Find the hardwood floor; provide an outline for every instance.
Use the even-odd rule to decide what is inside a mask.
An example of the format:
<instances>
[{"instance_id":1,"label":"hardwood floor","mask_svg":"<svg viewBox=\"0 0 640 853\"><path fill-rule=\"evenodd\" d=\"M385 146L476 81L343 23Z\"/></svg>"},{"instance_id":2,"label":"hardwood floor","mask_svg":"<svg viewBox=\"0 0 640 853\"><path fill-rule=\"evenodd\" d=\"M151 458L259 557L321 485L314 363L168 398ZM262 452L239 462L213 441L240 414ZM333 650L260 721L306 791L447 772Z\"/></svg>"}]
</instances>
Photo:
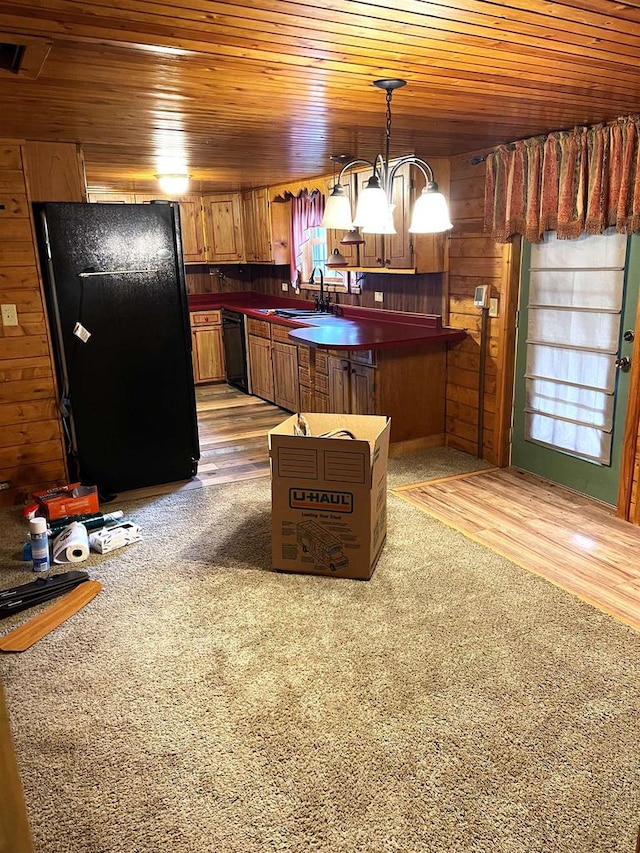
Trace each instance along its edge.
<instances>
[{"instance_id":1,"label":"hardwood floor","mask_svg":"<svg viewBox=\"0 0 640 853\"><path fill-rule=\"evenodd\" d=\"M259 398L245 394L224 383L196 387L197 412L201 455L197 476L192 480L166 484L120 493L117 497L122 500L136 499L223 483L268 476L270 472L267 439L267 432L288 417L290 413Z\"/></svg>"},{"instance_id":2,"label":"hardwood floor","mask_svg":"<svg viewBox=\"0 0 640 853\"><path fill-rule=\"evenodd\" d=\"M636 629L640 627L640 528L615 517L613 510L591 499L516 469L509 468L488 470L396 489L394 493L524 568L541 576Z\"/></svg>"}]
</instances>

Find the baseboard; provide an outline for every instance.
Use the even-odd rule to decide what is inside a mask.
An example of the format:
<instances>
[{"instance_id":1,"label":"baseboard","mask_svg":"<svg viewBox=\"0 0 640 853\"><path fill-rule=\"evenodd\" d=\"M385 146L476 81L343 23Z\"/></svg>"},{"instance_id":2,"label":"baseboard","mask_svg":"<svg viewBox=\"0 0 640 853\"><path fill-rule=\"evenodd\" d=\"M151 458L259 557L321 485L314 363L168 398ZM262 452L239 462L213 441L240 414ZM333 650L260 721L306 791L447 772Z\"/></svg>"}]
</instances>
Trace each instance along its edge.
<instances>
[{"instance_id":1,"label":"baseboard","mask_svg":"<svg viewBox=\"0 0 640 853\"><path fill-rule=\"evenodd\" d=\"M389 458L397 457L406 454L417 451L445 445L445 434L435 434L414 439L391 443L389 449Z\"/></svg>"}]
</instances>

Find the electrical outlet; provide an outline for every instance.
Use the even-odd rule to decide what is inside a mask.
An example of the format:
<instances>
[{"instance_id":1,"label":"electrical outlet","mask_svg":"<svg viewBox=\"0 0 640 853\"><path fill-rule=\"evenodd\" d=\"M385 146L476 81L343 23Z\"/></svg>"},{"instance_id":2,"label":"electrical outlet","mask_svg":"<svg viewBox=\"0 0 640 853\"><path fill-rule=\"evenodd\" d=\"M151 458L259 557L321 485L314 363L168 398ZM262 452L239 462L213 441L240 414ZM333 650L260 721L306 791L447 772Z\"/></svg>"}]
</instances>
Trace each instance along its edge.
<instances>
[{"instance_id":1,"label":"electrical outlet","mask_svg":"<svg viewBox=\"0 0 640 853\"><path fill-rule=\"evenodd\" d=\"M17 326L18 322L17 309L15 304L2 304L1 309L2 322L4 326Z\"/></svg>"},{"instance_id":2,"label":"electrical outlet","mask_svg":"<svg viewBox=\"0 0 640 853\"><path fill-rule=\"evenodd\" d=\"M375 293L374 291L374 301L379 302L383 302L384 296L383 292L376 291Z\"/></svg>"},{"instance_id":3,"label":"electrical outlet","mask_svg":"<svg viewBox=\"0 0 640 853\"><path fill-rule=\"evenodd\" d=\"M489 317L498 317L499 307L499 302L498 298L489 298Z\"/></svg>"},{"instance_id":4,"label":"electrical outlet","mask_svg":"<svg viewBox=\"0 0 640 853\"><path fill-rule=\"evenodd\" d=\"M288 291L289 287L289 283L287 282L281 282L281 287L282 291Z\"/></svg>"}]
</instances>

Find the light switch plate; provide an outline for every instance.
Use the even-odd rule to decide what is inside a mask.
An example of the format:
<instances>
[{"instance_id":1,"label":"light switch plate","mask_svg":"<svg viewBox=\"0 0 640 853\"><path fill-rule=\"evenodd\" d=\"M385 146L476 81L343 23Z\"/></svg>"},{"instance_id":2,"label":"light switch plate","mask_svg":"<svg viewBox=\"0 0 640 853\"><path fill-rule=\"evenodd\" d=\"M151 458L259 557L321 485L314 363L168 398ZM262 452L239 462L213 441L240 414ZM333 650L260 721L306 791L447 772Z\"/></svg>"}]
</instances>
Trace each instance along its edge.
<instances>
[{"instance_id":1,"label":"light switch plate","mask_svg":"<svg viewBox=\"0 0 640 853\"><path fill-rule=\"evenodd\" d=\"M383 302L384 296L383 292L379 292L378 291L374 292L374 301L379 302Z\"/></svg>"},{"instance_id":2,"label":"light switch plate","mask_svg":"<svg viewBox=\"0 0 640 853\"><path fill-rule=\"evenodd\" d=\"M498 298L489 298L489 317L498 317L499 307L499 302Z\"/></svg>"},{"instance_id":3,"label":"light switch plate","mask_svg":"<svg viewBox=\"0 0 640 853\"><path fill-rule=\"evenodd\" d=\"M288 291L289 287L289 283L287 282L281 282L281 287L282 291Z\"/></svg>"},{"instance_id":4,"label":"light switch plate","mask_svg":"<svg viewBox=\"0 0 640 853\"><path fill-rule=\"evenodd\" d=\"M2 304L1 308L2 322L4 326L18 326L17 308L15 304Z\"/></svg>"}]
</instances>

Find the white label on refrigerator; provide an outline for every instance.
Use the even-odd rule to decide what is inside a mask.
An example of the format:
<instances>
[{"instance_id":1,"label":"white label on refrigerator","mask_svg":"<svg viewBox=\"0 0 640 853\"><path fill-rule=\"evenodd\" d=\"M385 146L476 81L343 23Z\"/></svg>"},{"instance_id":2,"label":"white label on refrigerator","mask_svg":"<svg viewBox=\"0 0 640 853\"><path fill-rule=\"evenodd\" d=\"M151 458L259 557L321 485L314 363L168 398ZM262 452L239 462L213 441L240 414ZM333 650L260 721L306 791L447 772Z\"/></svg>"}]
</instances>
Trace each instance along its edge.
<instances>
[{"instance_id":1,"label":"white label on refrigerator","mask_svg":"<svg viewBox=\"0 0 640 853\"><path fill-rule=\"evenodd\" d=\"M83 343L87 342L91 335L91 333L78 322L74 326L73 334L77 336Z\"/></svg>"}]
</instances>

